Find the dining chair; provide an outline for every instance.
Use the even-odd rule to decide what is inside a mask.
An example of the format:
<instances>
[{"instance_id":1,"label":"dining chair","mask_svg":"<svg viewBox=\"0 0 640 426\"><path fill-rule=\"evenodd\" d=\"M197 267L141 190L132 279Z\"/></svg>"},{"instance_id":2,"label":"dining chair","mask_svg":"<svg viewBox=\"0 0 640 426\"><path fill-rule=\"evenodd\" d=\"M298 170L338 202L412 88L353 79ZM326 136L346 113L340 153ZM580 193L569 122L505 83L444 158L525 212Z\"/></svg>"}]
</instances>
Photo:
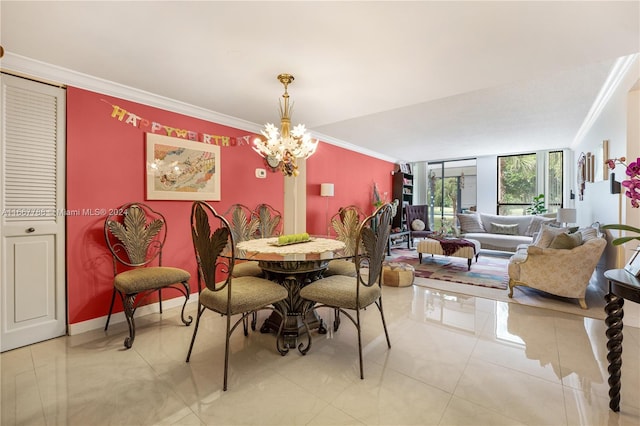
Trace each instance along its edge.
<instances>
[{"instance_id":1,"label":"dining chair","mask_svg":"<svg viewBox=\"0 0 640 426\"><path fill-rule=\"evenodd\" d=\"M230 225L231 232L236 243L256 238L256 234L258 229L259 224L258 220L254 217L253 210L242 204L234 204L225 212L224 217L227 218ZM236 264L233 270L234 277L250 276L257 277L263 277L263 272L256 261L243 261Z\"/></svg>"},{"instance_id":2,"label":"dining chair","mask_svg":"<svg viewBox=\"0 0 640 426\"><path fill-rule=\"evenodd\" d=\"M381 317L388 348L391 346L383 311L381 286L383 265L393 216L391 204L386 204L381 206L371 215L366 218L358 227L357 233L354 239L355 254L356 278L342 275L335 275L320 279L306 286L300 290L300 296L307 301L303 322L306 314L321 308L325 307L336 309L350 319L357 329L360 375L360 379L364 378L363 369L361 327L361 318L360 311L374 303L378 309ZM311 346L311 338L306 347L299 346L299 350L303 355L307 353ZM355 318L349 311L355 311Z\"/></svg>"},{"instance_id":3,"label":"dining chair","mask_svg":"<svg viewBox=\"0 0 640 426\"><path fill-rule=\"evenodd\" d=\"M279 236L282 230L282 214L270 205L265 203L262 203L257 206L252 213L253 220L257 221L257 225L256 238L265 238Z\"/></svg>"},{"instance_id":4,"label":"dining chair","mask_svg":"<svg viewBox=\"0 0 640 426\"><path fill-rule=\"evenodd\" d=\"M190 292L189 281L191 277L188 271L175 267L163 266L162 254L167 234L166 220L162 214L143 203L133 202L114 209L112 214L107 217L104 223L104 233L106 244L112 256L114 277L112 297L108 315L104 330L108 328L114 305L116 293L120 296L129 330L129 335L124 342L125 348L131 348L135 338L135 328L134 315L137 308L149 295L157 291L158 295L160 313L162 313L162 290L166 288L176 289L185 296L180 319L187 326L191 324L192 317L185 318L184 313ZM157 262L157 266L151 266Z\"/></svg>"},{"instance_id":5,"label":"dining chair","mask_svg":"<svg viewBox=\"0 0 640 426\"><path fill-rule=\"evenodd\" d=\"M259 310L270 310L283 317L282 324L285 316L272 306L288 297L287 289L267 279L247 276L241 277L233 277L233 270L236 266L235 261L235 239L229 222L205 202L195 201L192 206L190 218L193 244L198 268L198 310L193 334L186 359L189 363L202 315L206 309L210 310L226 317L224 376L223 390L227 391L227 378L230 337L240 322L245 323L249 315ZM280 344L282 326L281 324L276 341L276 348L283 356L289 349L281 349ZM286 307L280 303L279 309L286 313ZM232 325L231 318L236 315L240 316Z\"/></svg>"},{"instance_id":6,"label":"dining chair","mask_svg":"<svg viewBox=\"0 0 640 426\"><path fill-rule=\"evenodd\" d=\"M345 255L351 256L355 255L355 242L358 230L358 227L365 216L361 209L353 205L340 208L338 212L331 218L331 225L336 233L336 239L344 242L346 246L344 250ZM329 262L327 270L323 271L323 276L340 275L356 277L355 265L352 260L337 259Z\"/></svg>"}]
</instances>

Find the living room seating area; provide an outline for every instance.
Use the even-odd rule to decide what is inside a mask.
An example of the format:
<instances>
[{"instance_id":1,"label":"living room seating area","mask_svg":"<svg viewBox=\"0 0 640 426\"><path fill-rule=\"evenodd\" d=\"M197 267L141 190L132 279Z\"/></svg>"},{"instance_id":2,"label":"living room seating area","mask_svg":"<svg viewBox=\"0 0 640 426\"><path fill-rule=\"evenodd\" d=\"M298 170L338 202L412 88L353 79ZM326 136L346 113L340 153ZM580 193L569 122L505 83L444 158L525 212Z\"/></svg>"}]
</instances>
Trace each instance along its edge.
<instances>
[{"instance_id":1,"label":"living room seating area","mask_svg":"<svg viewBox=\"0 0 640 426\"><path fill-rule=\"evenodd\" d=\"M555 214L550 216L540 215L517 215L511 216L482 213L470 213L468 214L458 214L457 216L460 228L460 233L462 238L477 240L481 243L482 249L515 252L518 247L523 244L531 244L535 235L540 229L541 224L555 221Z\"/></svg>"}]
</instances>

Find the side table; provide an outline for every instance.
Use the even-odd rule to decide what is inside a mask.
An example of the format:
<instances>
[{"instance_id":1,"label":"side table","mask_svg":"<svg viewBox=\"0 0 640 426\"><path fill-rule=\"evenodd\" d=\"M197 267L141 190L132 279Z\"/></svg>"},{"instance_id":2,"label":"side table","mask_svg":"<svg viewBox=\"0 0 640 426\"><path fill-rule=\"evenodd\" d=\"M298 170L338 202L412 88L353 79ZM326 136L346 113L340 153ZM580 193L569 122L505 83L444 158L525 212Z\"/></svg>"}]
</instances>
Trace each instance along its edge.
<instances>
[{"instance_id":1,"label":"side table","mask_svg":"<svg viewBox=\"0 0 640 426\"><path fill-rule=\"evenodd\" d=\"M609 395L610 399L609 406L612 411L619 412L620 400L621 378L623 327L623 310L624 298L640 304L640 280L623 269L613 269L605 272L604 275L608 280L608 293L605 298L607 303L605 307L607 331L606 330L608 355L607 356L609 364L608 368L609 376Z\"/></svg>"},{"instance_id":2,"label":"side table","mask_svg":"<svg viewBox=\"0 0 640 426\"><path fill-rule=\"evenodd\" d=\"M406 238L407 244L407 249L411 249L411 239L410 232L408 231L400 231L398 232L391 232L389 237L387 251L387 255L391 256L391 253L392 239L400 237L402 237Z\"/></svg>"}]
</instances>

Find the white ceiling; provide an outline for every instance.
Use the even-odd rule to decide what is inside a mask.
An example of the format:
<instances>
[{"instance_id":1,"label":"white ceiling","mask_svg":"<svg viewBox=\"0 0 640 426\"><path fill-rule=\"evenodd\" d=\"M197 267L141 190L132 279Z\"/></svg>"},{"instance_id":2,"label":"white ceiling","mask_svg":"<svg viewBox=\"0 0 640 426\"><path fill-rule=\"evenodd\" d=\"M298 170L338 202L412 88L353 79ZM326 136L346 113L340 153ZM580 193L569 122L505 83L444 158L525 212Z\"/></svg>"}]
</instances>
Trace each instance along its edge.
<instances>
[{"instance_id":1,"label":"white ceiling","mask_svg":"<svg viewBox=\"0 0 640 426\"><path fill-rule=\"evenodd\" d=\"M297 79L288 89L294 104L292 124L303 123L313 132L334 143L346 142L401 161L433 160L570 147L616 59L640 51L640 1L498 2L363 1L359 2L212 2L148 2L38 2L1 0L0 5L1 26L0 41L8 55L19 55L149 92L258 124L279 121L277 102L284 89L275 77L285 71Z\"/></svg>"}]
</instances>

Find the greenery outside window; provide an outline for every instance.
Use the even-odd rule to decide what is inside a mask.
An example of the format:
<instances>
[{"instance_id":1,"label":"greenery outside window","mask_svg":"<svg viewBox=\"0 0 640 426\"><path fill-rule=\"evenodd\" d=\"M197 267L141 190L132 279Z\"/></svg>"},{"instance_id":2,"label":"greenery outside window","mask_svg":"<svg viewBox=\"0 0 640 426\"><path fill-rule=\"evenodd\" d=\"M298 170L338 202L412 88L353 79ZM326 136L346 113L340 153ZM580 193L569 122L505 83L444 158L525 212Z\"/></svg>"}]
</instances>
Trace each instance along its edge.
<instances>
[{"instance_id":1,"label":"greenery outside window","mask_svg":"<svg viewBox=\"0 0 640 426\"><path fill-rule=\"evenodd\" d=\"M476 163L475 159L460 160L439 162L428 162L427 167L427 203L429 207L429 217L431 229L438 230L442 228L449 229L457 223L455 217L458 213L476 210L477 201L476 184L477 180Z\"/></svg>"},{"instance_id":2,"label":"greenery outside window","mask_svg":"<svg viewBox=\"0 0 640 426\"><path fill-rule=\"evenodd\" d=\"M563 151L552 151L547 152L502 156L498 156L498 198L497 213L501 215L524 215L536 196L543 193L548 214L553 213L563 206Z\"/></svg>"}]
</instances>

